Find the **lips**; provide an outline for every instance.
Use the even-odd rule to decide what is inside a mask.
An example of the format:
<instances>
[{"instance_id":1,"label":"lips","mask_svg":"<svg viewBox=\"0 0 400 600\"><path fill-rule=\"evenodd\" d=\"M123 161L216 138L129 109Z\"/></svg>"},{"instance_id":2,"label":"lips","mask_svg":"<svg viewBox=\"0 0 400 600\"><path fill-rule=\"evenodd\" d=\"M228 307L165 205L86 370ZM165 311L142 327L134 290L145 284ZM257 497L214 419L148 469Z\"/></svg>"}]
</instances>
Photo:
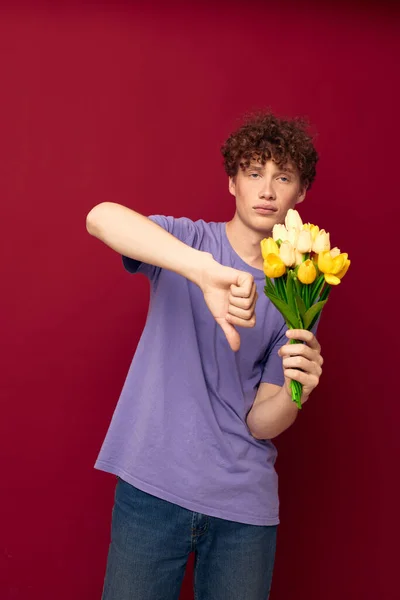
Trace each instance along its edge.
<instances>
[{"instance_id":1,"label":"lips","mask_svg":"<svg viewBox=\"0 0 400 600\"><path fill-rule=\"evenodd\" d=\"M257 205L253 207L254 210L262 214L268 214L273 212L277 212L277 208L276 207L272 205L263 204L261 205Z\"/></svg>"}]
</instances>

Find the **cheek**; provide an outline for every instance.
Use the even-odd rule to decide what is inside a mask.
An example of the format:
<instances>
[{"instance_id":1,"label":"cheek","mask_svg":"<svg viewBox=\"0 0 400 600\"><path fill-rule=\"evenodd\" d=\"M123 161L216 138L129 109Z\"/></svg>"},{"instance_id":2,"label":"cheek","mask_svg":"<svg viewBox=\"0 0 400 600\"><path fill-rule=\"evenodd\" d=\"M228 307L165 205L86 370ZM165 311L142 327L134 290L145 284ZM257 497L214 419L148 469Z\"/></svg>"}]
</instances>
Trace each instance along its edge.
<instances>
[{"instance_id":1,"label":"cheek","mask_svg":"<svg viewBox=\"0 0 400 600\"><path fill-rule=\"evenodd\" d=\"M257 186L250 187L242 184L242 185L237 186L236 190L237 196L238 201L239 201L244 205L250 203L255 193L257 193L255 187Z\"/></svg>"},{"instance_id":2,"label":"cheek","mask_svg":"<svg viewBox=\"0 0 400 600\"><path fill-rule=\"evenodd\" d=\"M285 204L289 207L295 204L297 201L299 197L299 191L296 187L295 189L291 188L293 189L286 189L283 194L282 199Z\"/></svg>"},{"instance_id":3,"label":"cheek","mask_svg":"<svg viewBox=\"0 0 400 600\"><path fill-rule=\"evenodd\" d=\"M232 196L233 194L236 199L237 204L238 203L241 201L242 195L241 186L236 183L236 185L231 187L231 190Z\"/></svg>"}]
</instances>

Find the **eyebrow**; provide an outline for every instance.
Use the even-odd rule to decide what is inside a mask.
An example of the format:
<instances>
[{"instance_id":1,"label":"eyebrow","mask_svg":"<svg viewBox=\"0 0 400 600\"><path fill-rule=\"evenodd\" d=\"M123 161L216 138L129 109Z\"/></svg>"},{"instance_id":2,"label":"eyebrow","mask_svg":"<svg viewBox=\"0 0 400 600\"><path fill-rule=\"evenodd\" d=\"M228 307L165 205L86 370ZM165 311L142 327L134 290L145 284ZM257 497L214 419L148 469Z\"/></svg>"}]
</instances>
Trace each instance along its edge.
<instances>
[{"instance_id":1,"label":"eyebrow","mask_svg":"<svg viewBox=\"0 0 400 600\"><path fill-rule=\"evenodd\" d=\"M263 166L259 166L254 164L250 164L247 168L253 170L260 171L260 172L264 170L264 168Z\"/></svg>"},{"instance_id":2,"label":"eyebrow","mask_svg":"<svg viewBox=\"0 0 400 600\"><path fill-rule=\"evenodd\" d=\"M292 173L292 174L296 171L290 167L289 166L285 167L279 167L277 164L277 171L284 172ZM260 166L255 164L250 164L248 168L249 170L253 170L258 171L260 172L264 170L264 166Z\"/></svg>"}]
</instances>

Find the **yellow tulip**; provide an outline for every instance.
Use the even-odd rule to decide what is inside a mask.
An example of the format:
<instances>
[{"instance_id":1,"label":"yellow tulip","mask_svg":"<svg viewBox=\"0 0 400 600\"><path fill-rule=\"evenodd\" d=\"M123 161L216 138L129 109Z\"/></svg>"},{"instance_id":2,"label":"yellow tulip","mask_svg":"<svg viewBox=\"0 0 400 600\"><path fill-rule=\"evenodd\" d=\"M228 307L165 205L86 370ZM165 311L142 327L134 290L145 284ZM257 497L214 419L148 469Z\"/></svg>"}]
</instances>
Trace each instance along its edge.
<instances>
[{"instance_id":1,"label":"yellow tulip","mask_svg":"<svg viewBox=\"0 0 400 600\"><path fill-rule=\"evenodd\" d=\"M303 225L303 230L310 231L312 238L312 239L314 242L319 232L319 226L311 224L312 223L308 223Z\"/></svg>"},{"instance_id":2,"label":"yellow tulip","mask_svg":"<svg viewBox=\"0 0 400 600\"><path fill-rule=\"evenodd\" d=\"M318 232L318 233L313 243L312 248L313 252L314 252L318 254L325 251L329 251L330 249L330 234L328 233L323 229Z\"/></svg>"},{"instance_id":3,"label":"yellow tulip","mask_svg":"<svg viewBox=\"0 0 400 600\"><path fill-rule=\"evenodd\" d=\"M294 248L296 248L298 240L299 235L299 231L293 228L288 231L288 236L287 238Z\"/></svg>"},{"instance_id":4,"label":"yellow tulip","mask_svg":"<svg viewBox=\"0 0 400 600\"><path fill-rule=\"evenodd\" d=\"M337 285L339 284L341 280L336 276L332 274L326 274L324 275L326 283L330 284L331 285Z\"/></svg>"},{"instance_id":5,"label":"yellow tulip","mask_svg":"<svg viewBox=\"0 0 400 600\"><path fill-rule=\"evenodd\" d=\"M285 225L287 229L288 230L293 228L299 231L303 226L302 220L298 212L297 211L293 209L289 209L286 215L285 221Z\"/></svg>"},{"instance_id":6,"label":"yellow tulip","mask_svg":"<svg viewBox=\"0 0 400 600\"><path fill-rule=\"evenodd\" d=\"M341 280L347 272L350 266L351 262L348 258L343 268L336 276Z\"/></svg>"},{"instance_id":7,"label":"yellow tulip","mask_svg":"<svg viewBox=\"0 0 400 600\"><path fill-rule=\"evenodd\" d=\"M306 260L300 265L297 274L298 279L304 284L311 284L315 281L317 274L316 269L312 260Z\"/></svg>"},{"instance_id":8,"label":"yellow tulip","mask_svg":"<svg viewBox=\"0 0 400 600\"><path fill-rule=\"evenodd\" d=\"M296 266L300 265L303 261L304 257L304 255L296 249L295 250L295 264Z\"/></svg>"},{"instance_id":9,"label":"yellow tulip","mask_svg":"<svg viewBox=\"0 0 400 600\"><path fill-rule=\"evenodd\" d=\"M266 238L261 241L261 250L263 259L266 260L266 257L270 254L274 254L279 255L279 248L277 244L274 240L274 239L270 237L271 238Z\"/></svg>"},{"instance_id":10,"label":"yellow tulip","mask_svg":"<svg viewBox=\"0 0 400 600\"><path fill-rule=\"evenodd\" d=\"M264 261L264 272L266 276L272 278L276 278L280 277L284 275L286 271L286 267L280 257L275 254L270 253L272 254L268 254Z\"/></svg>"},{"instance_id":11,"label":"yellow tulip","mask_svg":"<svg viewBox=\"0 0 400 600\"><path fill-rule=\"evenodd\" d=\"M282 260L287 267L290 267L294 265L295 261L295 251L293 245L288 241L284 241L281 245L279 251L279 255Z\"/></svg>"},{"instance_id":12,"label":"yellow tulip","mask_svg":"<svg viewBox=\"0 0 400 600\"><path fill-rule=\"evenodd\" d=\"M348 268L347 264L348 258L348 253L342 253L336 256L332 257L331 252L329 251L322 251L318 256L318 267L321 272L324 273L325 279L326 282L331 285L338 285L340 282L340 277L337 276L344 271L343 276Z\"/></svg>"},{"instance_id":13,"label":"yellow tulip","mask_svg":"<svg viewBox=\"0 0 400 600\"><path fill-rule=\"evenodd\" d=\"M296 247L298 251L304 254L310 252L312 247L312 241L311 232L306 230L302 230L299 234Z\"/></svg>"},{"instance_id":14,"label":"yellow tulip","mask_svg":"<svg viewBox=\"0 0 400 600\"><path fill-rule=\"evenodd\" d=\"M339 248L336 247L330 250L330 255L331 253L332 258L334 258L339 255L341 254L339 253L341 253Z\"/></svg>"},{"instance_id":15,"label":"yellow tulip","mask_svg":"<svg viewBox=\"0 0 400 600\"><path fill-rule=\"evenodd\" d=\"M275 241L281 240L282 242L287 240L288 238L288 232L286 228L283 224L275 224L272 231L273 237Z\"/></svg>"}]
</instances>

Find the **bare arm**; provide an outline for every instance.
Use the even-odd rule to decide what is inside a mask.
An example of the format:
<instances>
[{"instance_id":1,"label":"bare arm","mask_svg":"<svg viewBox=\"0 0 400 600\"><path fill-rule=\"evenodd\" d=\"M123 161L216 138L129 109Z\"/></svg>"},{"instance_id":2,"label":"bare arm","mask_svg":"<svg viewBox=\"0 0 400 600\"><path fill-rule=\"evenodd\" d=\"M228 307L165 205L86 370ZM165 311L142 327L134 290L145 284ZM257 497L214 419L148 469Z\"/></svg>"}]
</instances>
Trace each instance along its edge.
<instances>
[{"instance_id":1,"label":"bare arm","mask_svg":"<svg viewBox=\"0 0 400 600\"><path fill-rule=\"evenodd\" d=\"M185 244L148 218L122 205L107 202L95 206L88 215L86 225L89 233L120 254L139 261L176 272L181 275L199 285L203 271L215 262L210 254L196 250Z\"/></svg>"},{"instance_id":2,"label":"bare arm","mask_svg":"<svg viewBox=\"0 0 400 600\"><path fill-rule=\"evenodd\" d=\"M133 259L176 272L199 286L203 293L207 305L211 313L224 332L233 351L239 350L240 338L234 326L253 327L255 323L255 305L257 298L256 287L252 276L248 273L224 266L215 261L211 254L194 249L179 240L146 217L121 205L107 202L95 206L87 216L87 229L89 233L103 242L118 253Z\"/></svg>"},{"instance_id":3,"label":"bare arm","mask_svg":"<svg viewBox=\"0 0 400 600\"><path fill-rule=\"evenodd\" d=\"M252 435L258 439L272 439L276 437L291 426L296 419L298 411L296 404L292 401L291 397L285 385L281 387L277 385L266 383L261 383L258 390L256 398L250 411L247 417L247 424Z\"/></svg>"},{"instance_id":4,"label":"bare arm","mask_svg":"<svg viewBox=\"0 0 400 600\"><path fill-rule=\"evenodd\" d=\"M281 347L278 353L282 359L285 382L282 387L267 383L261 383L252 407L247 416L247 424L252 435L258 439L271 439L277 436L291 426L296 419L298 412L298 408L291 398L290 380L297 380L303 385L301 404L305 404L313 390L317 387L322 371L323 359L321 355L321 348L319 343L312 332L305 330L289 330L285 333L288 338L302 341L305 344L290 344L289 342Z\"/></svg>"}]
</instances>

